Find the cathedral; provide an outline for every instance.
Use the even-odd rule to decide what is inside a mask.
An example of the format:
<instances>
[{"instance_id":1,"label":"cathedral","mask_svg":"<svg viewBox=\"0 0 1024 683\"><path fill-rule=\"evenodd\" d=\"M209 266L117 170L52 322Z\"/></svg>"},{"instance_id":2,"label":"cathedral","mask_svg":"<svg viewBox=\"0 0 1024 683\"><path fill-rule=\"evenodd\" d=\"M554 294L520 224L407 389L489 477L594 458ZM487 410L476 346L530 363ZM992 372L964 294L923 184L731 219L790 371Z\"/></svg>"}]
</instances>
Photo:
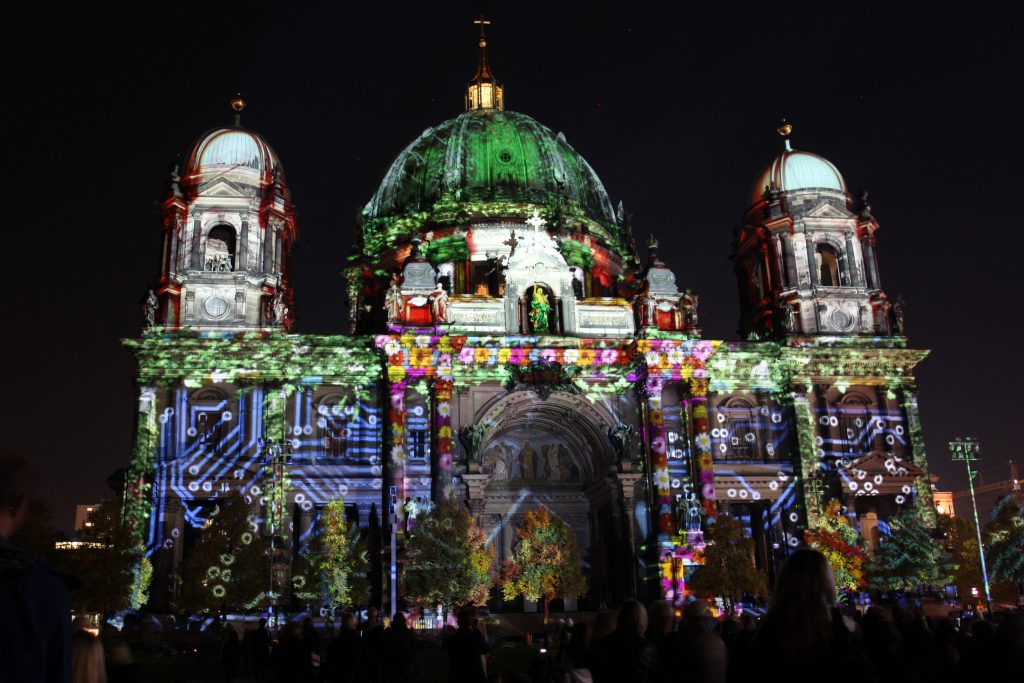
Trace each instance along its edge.
<instances>
[{"instance_id":1,"label":"cathedral","mask_svg":"<svg viewBox=\"0 0 1024 683\"><path fill-rule=\"evenodd\" d=\"M497 563L511 556L522 514L544 505L576 533L589 594L563 597L566 609L591 607L632 596L680 598L708 525L724 512L742 521L754 543L756 564L771 578L833 499L871 544L889 515L912 506L930 516L931 501L913 370L928 352L911 349L904 334L903 302L884 293L877 260L877 221L865 197L853 198L838 168L819 155L793 148L790 124L782 122L780 154L751 176L753 192L734 234L733 255L741 300L740 341L703 338L696 295L659 256L658 235L648 236L643 259L622 204L614 205L595 171L564 137L527 115L507 109L503 86L492 73L481 19L478 68L466 87L463 113L427 129L400 152L358 217L355 240L345 266L349 327L335 335L307 335L297 331L290 256L299 234L283 163L266 139L240 123L245 101L233 99L234 123L202 134L172 177L161 205L163 245L157 284L147 297L145 333L125 342L138 362L138 411L125 514L154 568L150 605L173 605L184 558L225 496L239 495L252 507L255 530L272 540L269 587L280 605L292 600L291 569L326 503L341 496L352 522L383 543L373 558L377 597L393 592L401 574L403 531L443 496L463 501L493 542Z\"/></svg>"}]
</instances>

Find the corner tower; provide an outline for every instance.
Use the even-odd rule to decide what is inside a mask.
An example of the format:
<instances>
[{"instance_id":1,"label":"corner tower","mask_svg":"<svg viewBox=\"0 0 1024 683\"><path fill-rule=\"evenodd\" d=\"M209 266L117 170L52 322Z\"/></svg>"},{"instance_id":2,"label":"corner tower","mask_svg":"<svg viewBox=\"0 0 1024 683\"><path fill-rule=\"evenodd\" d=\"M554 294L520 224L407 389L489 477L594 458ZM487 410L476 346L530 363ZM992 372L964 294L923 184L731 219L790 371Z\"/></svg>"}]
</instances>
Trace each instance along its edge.
<instances>
[{"instance_id":1,"label":"corner tower","mask_svg":"<svg viewBox=\"0 0 1024 683\"><path fill-rule=\"evenodd\" d=\"M175 166L161 210L164 227L164 244L159 285L147 304L148 323L172 329L235 331L290 328L294 320L292 291L289 282L289 254L296 235L294 211L279 158L262 136L241 126L240 117L246 102L238 95L230 103L235 113L233 125L214 129L201 136L191 150L183 175Z\"/></svg>"},{"instance_id":2,"label":"corner tower","mask_svg":"<svg viewBox=\"0 0 1024 683\"><path fill-rule=\"evenodd\" d=\"M790 140L793 127L784 121L777 130L784 139L784 150L758 178L744 221L736 230L733 257L736 263L741 307L740 332L746 336L829 335L902 335L902 324L890 317L890 306L882 289L875 254L875 233L879 227L864 197L857 208L838 169L830 161L811 153L793 149Z\"/></svg>"}]
</instances>

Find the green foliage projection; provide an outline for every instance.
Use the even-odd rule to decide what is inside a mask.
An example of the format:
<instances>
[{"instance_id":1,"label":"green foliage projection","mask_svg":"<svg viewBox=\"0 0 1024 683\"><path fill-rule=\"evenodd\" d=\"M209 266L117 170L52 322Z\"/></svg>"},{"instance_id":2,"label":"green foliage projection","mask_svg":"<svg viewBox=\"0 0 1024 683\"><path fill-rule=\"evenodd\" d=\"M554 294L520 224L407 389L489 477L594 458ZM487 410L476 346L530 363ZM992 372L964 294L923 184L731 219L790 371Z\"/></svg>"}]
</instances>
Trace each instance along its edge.
<instances>
[{"instance_id":1,"label":"green foliage projection","mask_svg":"<svg viewBox=\"0 0 1024 683\"><path fill-rule=\"evenodd\" d=\"M992 522L987 526L988 540L986 546L986 558L988 562L991 579L995 582L1008 582L1024 587L1024 508L1012 493L1000 498L992 510Z\"/></svg>"},{"instance_id":2,"label":"green foliage projection","mask_svg":"<svg viewBox=\"0 0 1024 683\"><path fill-rule=\"evenodd\" d=\"M754 547L752 539L745 537L742 523L730 515L720 513L714 524L709 526L705 534L706 547L703 553L704 564L696 569L687 585L700 596L721 596L731 605L745 593L763 597L767 594L767 577L753 565Z\"/></svg>"},{"instance_id":3,"label":"green foliage projection","mask_svg":"<svg viewBox=\"0 0 1024 683\"><path fill-rule=\"evenodd\" d=\"M513 557L504 562L501 573L502 592L505 600L513 600L520 595L531 602L543 599L544 615L546 621L550 600L560 595L573 596L583 594L586 590L586 581L581 572L580 559L575 536L567 525L544 506L535 511L525 513L522 528L517 530L519 540L513 551Z\"/></svg>"},{"instance_id":4,"label":"green foliage projection","mask_svg":"<svg viewBox=\"0 0 1024 683\"><path fill-rule=\"evenodd\" d=\"M868 579L870 587L882 590L905 591L917 591L927 586L944 586L952 581L955 567L944 547L932 537L932 529L926 525L919 514L912 510L905 510L891 517L888 522L892 532L887 536L883 535L868 564Z\"/></svg>"},{"instance_id":5,"label":"green foliage projection","mask_svg":"<svg viewBox=\"0 0 1024 683\"><path fill-rule=\"evenodd\" d=\"M494 580L492 573L494 558L494 547L486 545L486 533L473 522L472 516L465 506L453 499L444 499L425 515L420 516L406 545L407 559L405 573L405 583L408 596L418 604L426 606L442 605L447 607L486 603Z\"/></svg>"},{"instance_id":6,"label":"green foliage projection","mask_svg":"<svg viewBox=\"0 0 1024 683\"><path fill-rule=\"evenodd\" d=\"M455 262L470 259L470 251L464 235L451 235L428 242L422 249L424 257L432 263L437 264L448 262Z\"/></svg>"},{"instance_id":7,"label":"green foliage projection","mask_svg":"<svg viewBox=\"0 0 1024 683\"><path fill-rule=\"evenodd\" d=\"M251 609L263 603L270 588L270 557L252 510L238 494L219 502L216 514L212 516L200 539L187 555L180 580L180 596L177 607L188 611L205 612L230 609L243 610Z\"/></svg>"},{"instance_id":8,"label":"green foliage projection","mask_svg":"<svg viewBox=\"0 0 1024 683\"><path fill-rule=\"evenodd\" d=\"M328 605L333 609L365 604L369 597L368 560L365 545L359 541L357 526L350 529L346 518L343 498L338 497L327 503L321 512L317 545L310 552L308 558L311 565L319 574Z\"/></svg>"}]
</instances>

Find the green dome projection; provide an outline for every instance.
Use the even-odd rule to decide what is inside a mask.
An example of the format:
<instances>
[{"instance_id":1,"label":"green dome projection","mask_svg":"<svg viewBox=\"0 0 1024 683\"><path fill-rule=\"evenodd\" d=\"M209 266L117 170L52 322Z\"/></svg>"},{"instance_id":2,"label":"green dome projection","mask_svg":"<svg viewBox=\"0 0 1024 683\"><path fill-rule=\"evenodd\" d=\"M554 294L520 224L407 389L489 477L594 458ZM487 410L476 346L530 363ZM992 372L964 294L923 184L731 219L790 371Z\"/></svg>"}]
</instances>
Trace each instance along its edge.
<instances>
[{"instance_id":1,"label":"green dome projection","mask_svg":"<svg viewBox=\"0 0 1024 683\"><path fill-rule=\"evenodd\" d=\"M395 218L430 210L438 201L473 202L502 202L553 205L568 204L588 218L608 226L615 225L615 215L606 191L593 169L568 143L561 133L556 134L530 117L520 113L495 109L475 109L426 130L397 156L380 186L363 211L365 218L374 221L385 218Z\"/></svg>"}]
</instances>

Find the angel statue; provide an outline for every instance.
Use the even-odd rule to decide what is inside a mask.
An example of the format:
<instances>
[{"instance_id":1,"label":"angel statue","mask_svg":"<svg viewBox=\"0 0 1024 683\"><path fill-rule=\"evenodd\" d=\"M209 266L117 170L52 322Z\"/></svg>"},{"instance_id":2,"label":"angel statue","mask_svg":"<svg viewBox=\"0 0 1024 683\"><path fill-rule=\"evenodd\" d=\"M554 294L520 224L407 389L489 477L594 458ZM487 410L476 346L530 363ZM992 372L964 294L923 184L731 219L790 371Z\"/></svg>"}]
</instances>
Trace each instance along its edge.
<instances>
[{"instance_id":1,"label":"angel statue","mask_svg":"<svg viewBox=\"0 0 1024 683\"><path fill-rule=\"evenodd\" d=\"M531 323L531 328L533 332L550 332L550 322L549 318L552 308L545 293L543 288L539 286L534 286L529 316Z\"/></svg>"},{"instance_id":2,"label":"angel statue","mask_svg":"<svg viewBox=\"0 0 1024 683\"><path fill-rule=\"evenodd\" d=\"M159 301L152 289L150 289L143 305L144 313L146 321L146 329L152 329L156 323L156 317L159 307Z\"/></svg>"}]
</instances>

